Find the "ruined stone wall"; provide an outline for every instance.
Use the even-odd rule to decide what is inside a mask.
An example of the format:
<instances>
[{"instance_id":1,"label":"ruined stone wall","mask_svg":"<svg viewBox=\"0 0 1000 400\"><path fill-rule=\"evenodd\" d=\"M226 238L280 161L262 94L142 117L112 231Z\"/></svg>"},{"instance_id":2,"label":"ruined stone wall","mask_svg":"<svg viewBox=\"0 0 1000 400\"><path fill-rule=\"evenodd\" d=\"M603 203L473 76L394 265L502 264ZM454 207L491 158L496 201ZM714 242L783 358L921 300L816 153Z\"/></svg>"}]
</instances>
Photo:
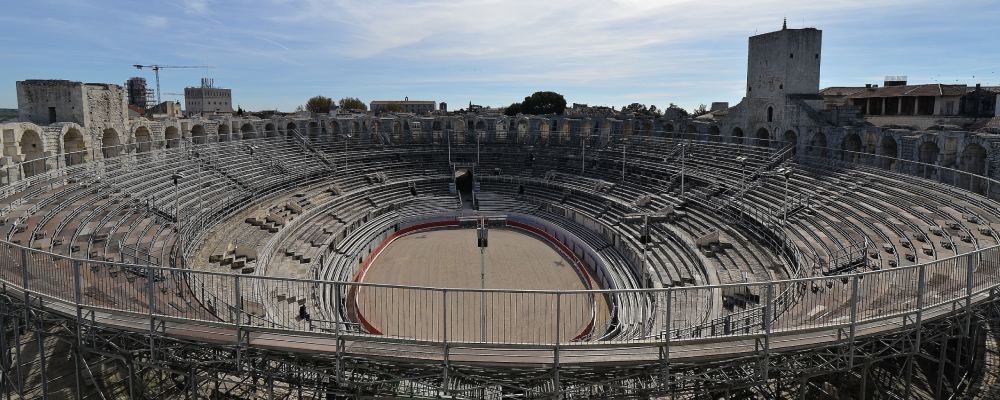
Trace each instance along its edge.
<instances>
[{"instance_id":1,"label":"ruined stone wall","mask_svg":"<svg viewBox=\"0 0 1000 400\"><path fill-rule=\"evenodd\" d=\"M83 125L86 123L87 105L84 100L83 85L79 82L64 80L28 80L16 82L16 86L19 116L19 121L30 122L40 125L46 125L57 122L72 122Z\"/></svg>"}]
</instances>

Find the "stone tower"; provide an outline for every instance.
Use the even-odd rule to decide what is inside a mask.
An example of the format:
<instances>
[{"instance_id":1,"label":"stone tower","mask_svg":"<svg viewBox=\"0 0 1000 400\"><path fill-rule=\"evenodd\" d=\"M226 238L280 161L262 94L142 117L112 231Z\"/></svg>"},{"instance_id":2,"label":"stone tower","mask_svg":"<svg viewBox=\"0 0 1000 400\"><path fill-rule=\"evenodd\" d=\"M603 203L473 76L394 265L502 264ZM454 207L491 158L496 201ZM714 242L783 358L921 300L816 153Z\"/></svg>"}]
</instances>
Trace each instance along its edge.
<instances>
[{"instance_id":1,"label":"stone tower","mask_svg":"<svg viewBox=\"0 0 1000 400\"><path fill-rule=\"evenodd\" d=\"M753 36L749 40L746 98L766 98L779 100L786 95L816 95L819 91L822 31L814 28L790 29L784 26L781 30Z\"/></svg>"}]
</instances>

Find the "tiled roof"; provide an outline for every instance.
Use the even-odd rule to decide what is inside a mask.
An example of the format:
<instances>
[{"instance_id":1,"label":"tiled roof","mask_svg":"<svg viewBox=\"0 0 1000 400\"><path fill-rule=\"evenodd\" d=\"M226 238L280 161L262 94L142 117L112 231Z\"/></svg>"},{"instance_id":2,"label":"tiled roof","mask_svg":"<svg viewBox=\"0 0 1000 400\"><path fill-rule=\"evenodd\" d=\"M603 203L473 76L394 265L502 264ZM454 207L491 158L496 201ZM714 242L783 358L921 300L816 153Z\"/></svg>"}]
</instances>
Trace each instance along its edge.
<instances>
[{"instance_id":1,"label":"tiled roof","mask_svg":"<svg viewBox=\"0 0 1000 400\"><path fill-rule=\"evenodd\" d=\"M860 91L865 90L865 87L829 87L820 90L820 94L824 96L847 96L856 93Z\"/></svg>"},{"instance_id":2,"label":"tiled roof","mask_svg":"<svg viewBox=\"0 0 1000 400\"><path fill-rule=\"evenodd\" d=\"M872 88L866 88L848 96L852 98L889 97L935 96L961 96L965 94L967 89L967 85L922 84L924 85L917 85L892 86Z\"/></svg>"}]
</instances>

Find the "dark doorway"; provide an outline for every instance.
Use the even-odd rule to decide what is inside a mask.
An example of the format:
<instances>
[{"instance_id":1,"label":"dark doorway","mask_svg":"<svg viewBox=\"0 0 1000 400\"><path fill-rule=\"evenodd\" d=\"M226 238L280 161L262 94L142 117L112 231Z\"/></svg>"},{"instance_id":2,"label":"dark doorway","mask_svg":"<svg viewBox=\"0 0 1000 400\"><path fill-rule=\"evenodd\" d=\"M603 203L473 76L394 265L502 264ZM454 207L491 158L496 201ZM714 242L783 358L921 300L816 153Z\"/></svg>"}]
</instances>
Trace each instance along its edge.
<instances>
[{"instance_id":1,"label":"dark doorway","mask_svg":"<svg viewBox=\"0 0 1000 400\"><path fill-rule=\"evenodd\" d=\"M473 182L473 172L469 169L456 169L455 175L456 187L460 194L463 202L471 204L472 200Z\"/></svg>"}]
</instances>

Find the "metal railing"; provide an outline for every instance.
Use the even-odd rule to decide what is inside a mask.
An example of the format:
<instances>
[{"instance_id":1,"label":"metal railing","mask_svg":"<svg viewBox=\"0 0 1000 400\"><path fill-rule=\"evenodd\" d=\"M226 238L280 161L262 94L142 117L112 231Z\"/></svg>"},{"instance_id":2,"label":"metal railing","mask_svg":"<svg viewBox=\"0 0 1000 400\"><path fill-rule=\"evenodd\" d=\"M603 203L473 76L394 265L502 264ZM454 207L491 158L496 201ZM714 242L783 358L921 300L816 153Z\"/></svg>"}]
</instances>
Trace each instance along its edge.
<instances>
[{"instance_id":1,"label":"metal railing","mask_svg":"<svg viewBox=\"0 0 1000 400\"><path fill-rule=\"evenodd\" d=\"M209 323L239 329L263 329L282 332L323 332L330 335L375 340L439 343L488 343L508 345L587 345L591 342L574 341L578 327L594 314L591 299L633 293L655 300L658 326L647 327L654 335L612 337L595 343L661 343L714 338L724 341L739 338L847 329L852 335L881 327L892 329L919 323L924 319L970 307L1000 284L1000 245L919 265L834 276L813 276L779 281L650 289L564 291L527 290L489 290L399 286L324 280L247 276L74 258L0 241L0 277L6 290L50 298L50 307L64 306L133 316L196 323ZM737 309L722 312L724 329L709 329L687 322L684 317L721 293L749 294L759 297L761 318ZM939 166L858 153L878 165L888 158L896 170L930 168L957 188L962 176L997 187L993 179ZM298 306L305 305L320 315L365 315L380 334L339 323L332 332L299 317ZM276 312L262 319L261 311L248 308L244 287L267 287L287 300L287 313ZM92 172L93 162L77 166L67 165L45 172ZM486 336L477 322L481 308L487 310ZM316 304L299 304L299 300L317 298ZM339 298L353 295L354 302L339 302ZM782 293L801 293L792 301ZM864 169L869 163L850 166ZM205 228L207 220L195 225Z\"/></svg>"}]
</instances>

